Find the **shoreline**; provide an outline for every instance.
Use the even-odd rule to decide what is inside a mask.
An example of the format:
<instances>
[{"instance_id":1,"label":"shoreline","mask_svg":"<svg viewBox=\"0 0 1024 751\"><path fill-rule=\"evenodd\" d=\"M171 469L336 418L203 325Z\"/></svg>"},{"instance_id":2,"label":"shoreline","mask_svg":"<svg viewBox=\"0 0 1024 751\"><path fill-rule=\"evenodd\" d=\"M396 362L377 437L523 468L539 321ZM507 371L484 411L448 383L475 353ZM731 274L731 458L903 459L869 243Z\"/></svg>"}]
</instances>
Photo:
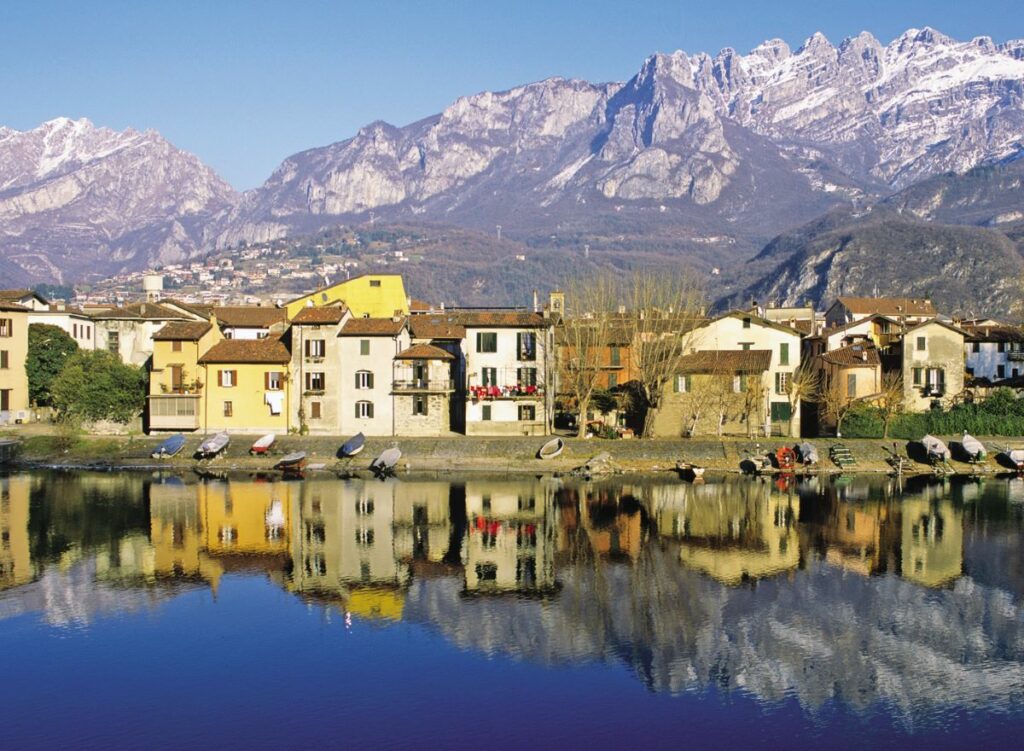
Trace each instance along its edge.
<instances>
[{"instance_id":1,"label":"shoreline","mask_svg":"<svg viewBox=\"0 0 1024 751\"><path fill-rule=\"evenodd\" d=\"M712 474L743 474L741 463L757 452L773 452L783 446L792 446L795 441L776 438L759 441L726 438L721 440L677 439L600 440L563 437L565 448L559 458L540 460L535 453L551 436L495 438L456 436L440 438L368 438L363 452L353 459L338 459L336 453L345 436L280 436L270 455L250 456L247 449L258 436L235 435L226 451L211 460L196 460L191 453L203 438L191 435L185 448L176 458L152 459L151 452L165 437L127 436L79 436L69 440L50 432L20 436L7 436L21 439L17 455L3 467L9 470L33 469L149 472L163 470L217 474L228 472L282 474L273 466L281 456L294 451L306 451L308 464L325 466L305 472L370 477L369 462L386 448L396 444L404 453L398 467L399 476L412 472L455 472L503 474L570 474L603 453L608 457L583 475L592 476L667 472L676 475L675 461L684 460L702 466ZM886 460L892 439L814 439L821 461L812 468L797 467L792 473L820 475L893 474L893 470ZM1016 470L998 461L995 445L1024 445L1024 439L982 438L990 452L986 460L978 464L951 459L949 471L937 472L928 464L910 458L902 475L989 475ZM829 447L841 443L851 449L858 466L842 469L829 460ZM896 440L897 449L904 458L913 442ZM781 474L778 469L770 469L761 475Z\"/></svg>"}]
</instances>

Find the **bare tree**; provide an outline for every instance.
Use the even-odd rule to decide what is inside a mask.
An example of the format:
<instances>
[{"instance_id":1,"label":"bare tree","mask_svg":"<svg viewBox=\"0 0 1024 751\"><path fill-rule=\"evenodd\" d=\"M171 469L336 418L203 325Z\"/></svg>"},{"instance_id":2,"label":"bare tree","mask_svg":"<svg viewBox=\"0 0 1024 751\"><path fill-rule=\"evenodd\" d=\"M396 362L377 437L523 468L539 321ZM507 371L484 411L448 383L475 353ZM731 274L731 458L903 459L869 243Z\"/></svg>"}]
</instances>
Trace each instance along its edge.
<instances>
[{"instance_id":1,"label":"bare tree","mask_svg":"<svg viewBox=\"0 0 1024 751\"><path fill-rule=\"evenodd\" d=\"M587 277L574 278L566 285L565 316L560 323L560 332L562 340L560 378L561 389L575 404L579 412L578 437L586 435L587 415L595 392L600 386L612 343L618 283L609 273L598 273Z\"/></svg>"},{"instance_id":2,"label":"bare tree","mask_svg":"<svg viewBox=\"0 0 1024 751\"><path fill-rule=\"evenodd\" d=\"M745 390L743 394L743 412L747 427L747 437L752 439L754 431L754 424L755 418L760 424L770 424L765 419L765 408L767 393L767 389L762 380L760 374L754 375L743 374L738 377L745 380Z\"/></svg>"},{"instance_id":3,"label":"bare tree","mask_svg":"<svg viewBox=\"0 0 1024 751\"><path fill-rule=\"evenodd\" d=\"M820 395L820 404L827 417L835 423L836 437L841 436L841 430L842 422L855 402L848 395L840 378L836 377L826 377L824 386Z\"/></svg>"},{"instance_id":4,"label":"bare tree","mask_svg":"<svg viewBox=\"0 0 1024 751\"><path fill-rule=\"evenodd\" d=\"M900 372L890 372L884 374L882 380L882 389L876 403L880 409L883 422L883 438L888 440L890 427L894 418L905 410L905 402L904 383Z\"/></svg>"},{"instance_id":5,"label":"bare tree","mask_svg":"<svg viewBox=\"0 0 1024 751\"><path fill-rule=\"evenodd\" d=\"M812 365L809 361L805 361L793 372L787 384L786 389L790 409L789 426L789 437L799 437L794 435L794 423L797 410L801 402L808 402L817 400L822 381L821 372Z\"/></svg>"},{"instance_id":6,"label":"bare tree","mask_svg":"<svg viewBox=\"0 0 1024 751\"><path fill-rule=\"evenodd\" d=\"M637 395L644 411L643 436L649 437L667 385L678 372L681 358L689 352L693 330L703 317L703 296L694 277L687 273L674 274L663 271L640 271L631 275L625 283L622 296L626 312L621 318L630 342L632 364L636 380Z\"/></svg>"}]
</instances>

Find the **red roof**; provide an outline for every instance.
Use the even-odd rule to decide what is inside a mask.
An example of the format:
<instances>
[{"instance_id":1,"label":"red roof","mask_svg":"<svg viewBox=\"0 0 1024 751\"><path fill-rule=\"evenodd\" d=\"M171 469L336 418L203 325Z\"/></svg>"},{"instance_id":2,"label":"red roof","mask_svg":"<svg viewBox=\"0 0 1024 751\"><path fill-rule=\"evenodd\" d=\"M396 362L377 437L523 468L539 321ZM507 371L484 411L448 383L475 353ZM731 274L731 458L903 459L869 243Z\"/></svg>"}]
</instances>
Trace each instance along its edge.
<instances>
[{"instance_id":1,"label":"red roof","mask_svg":"<svg viewBox=\"0 0 1024 751\"><path fill-rule=\"evenodd\" d=\"M680 358L679 373L720 373L724 374L765 372L770 367L771 357L771 350L703 350Z\"/></svg>"},{"instance_id":2,"label":"red roof","mask_svg":"<svg viewBox=\"0 0 1024 751\"><path fill-rule=\"evenodd\" d=\"M196 341L206 334L212 327L210 323L199 321L193 322L171 322L163 326L159 331L154 334L153 339L167 341L167 340Z\"/></svg>"},{"instance_id":3,"label":"red roof","mask_svg":"<svg viewBox=\"0 0 1024 751\"><path fill-rule=\"evenodd\" d=\"M454 356L450 353L438 347L428 344L422 343L413 345L396 355L394 359L399 360L453 360Z\"/></svg>"},{"instance_id":4,"label":"red roof","mask_svg":"<svg viewBox=\"0 0 1024 751\"><path fill-rule=\"evenodd\" d=\"M509 328L547 327L553 322L546 318L540 313L517 311L484 311L456 311L452 313L456 321L466 327Z\"/></svg>"},{"instance_id":5,"label":"red roof","mask_svg":"<svg viewBox=\"0 0 1024 751\"><path fill-rule=\"evenodd\" d=\"M293 317L291 321L293 325L327 325L339 323L343 318L347 309L340 307L306 307Z\"/></svg>"},{"instance_id":6,"label":"red roof","mask_svg":"<svg viewBox=\"0 0 1024 751\"><path fill-rule=\"evenodd\" d=\"M267 328L286 320L287 313L286 309L267 306L263 307L255 306L221 306L213 309L213 313L221 325L230 327L253 328Z\"/></svg>"},{"instance_id":7,"label":"red roof","mask_svg":"<svg viewBox=\"0 0 1024 751\"><path fill-rule=\"evenodd\" d=\"M290 353L283 343L276 338L250 340L234 339L226 339L217 343L199 359L199 363L221 363L225 364L240 363L269 363L282 364L289 363L291 359Z\"/></svg>"},{"instance_id":8,"label":"red roof","mask_svg":"<svg viewBox=\"0 0 1024 751\"><path fill-rule=\"evenodd\" d=\"M466 334L465 326L457 322L454 315L444 314L430 314L426 315L418 315L410 319L410 330L414 339L464 339Z\"/></svg>"},{"instance_id":9,"label":"red roof","mask_svg":"<svg viewBox=\"0 0 1024 751\"><path fill-rule=\"evenodd\" d=\"M338 336L395 336L405 327L405 319L400 317L397 321L393 318L351 318L345 323Z\"/></svg>"},{"instance_id":10,"label":"red roof","mask_svg":"<svg viewBox=\"0 0 1024 751\"><path fill-rule=\"evenodd\" d=\"M874 367L882 364L877 350L874 346L864 343L856 343L838 349L823 353L820 357L827 362L843 367Z\"/></svg>"}]
</instances>

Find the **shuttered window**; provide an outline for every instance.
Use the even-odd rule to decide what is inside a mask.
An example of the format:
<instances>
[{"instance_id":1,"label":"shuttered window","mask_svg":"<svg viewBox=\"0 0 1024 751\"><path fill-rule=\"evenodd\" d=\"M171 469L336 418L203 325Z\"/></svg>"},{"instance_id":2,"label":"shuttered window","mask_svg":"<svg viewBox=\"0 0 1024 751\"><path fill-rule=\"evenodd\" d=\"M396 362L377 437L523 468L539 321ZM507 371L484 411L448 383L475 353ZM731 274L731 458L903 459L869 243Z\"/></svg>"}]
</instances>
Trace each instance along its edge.
<instances>
[{"instance_id":1,"label":"shuttered window","mask_svg":"<svg viewBox=\"0 0 1024 751\"><path fill-rule=\"evenodd\" d=\"M265 372L265 389L268 390L274 391L283 389L284 376L283 372L275 371Z\"/></svg>"},{"instance_id":2,"label":"shuttered window","mask_svg":"<svg viewBox=\"0 0 1024 751\"><path fill-rule=\"evenodd\" d=\"M0 318L0 337L13 337L13 319L7 318Z\"/></svg>"},{"instance_id":3,"label":"shuttered window","mask_svg":"<svg viewBox=\"0 0 1024 751\"><path fill-rule=\"evenodd\" d=\"M363 370L355 372L355 388L358 390L368 390L374 388L374 375L372 372Z\"/></svg>"},{"instance_id":4,"label":"shuttered window","mask_svg":"<svg viewBox=\"0 0 1024 751\"><path fill-rule=\"evenodd\" d=\"M372 419L374 411L373 408L373 403L368 401L359 401L355 403L355 415L357 419Z\"/></svg>"},{"instance_id":5,"label":"shuttered window","mask_svg":"<svg viewBox=\"0 0 1024 751\"><path fill-rule=\"evenodd\" d=\"M497 332L478 332L476 335L476 351L479 353L497 353Z\"/></svg>"},{"instance_id":6,"label":"shuttered window","mask_svg":"<svg viewBox=\"0 0 1024 751\"><path fill-rule=\"evenodd\" d=\"M218 370L218 384L220 387L227 388L235 387L238 383L237 378L237 371L233 370Z\"/></svg>"},{"instance_id":7,"label":"shuttered window","mask_svg":"<svg viewBox=\"0 0 1024 751\"><path fill-rule=\"evenodd\" d=\"M315 401L310 403L310 419L321 419L321 402Z\"/></svg>"}]
</instances>

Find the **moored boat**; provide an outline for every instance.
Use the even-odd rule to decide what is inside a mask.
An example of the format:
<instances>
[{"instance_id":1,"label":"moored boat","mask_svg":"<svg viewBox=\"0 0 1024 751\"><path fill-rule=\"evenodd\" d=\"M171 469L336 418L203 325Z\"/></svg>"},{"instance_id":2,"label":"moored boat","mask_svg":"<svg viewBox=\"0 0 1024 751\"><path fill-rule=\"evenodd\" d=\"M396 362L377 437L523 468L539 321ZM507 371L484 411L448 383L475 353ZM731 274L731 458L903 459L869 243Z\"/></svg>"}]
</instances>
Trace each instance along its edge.
<instances>
[{"instance_id":1,"label":"moored boat","mask_svg":"<svg viewBox=\"0 0 1024 751\"><path fill-rule=\"evenodd\" d=\"M279 460L275 466L278 469L285 471L300 471L305 465L307 455L305 451L297 451L284 456Z\"/></svg>"},{"instance_id":2,"label":"moored boat","mask_svg":"<svg viewBox=\"0 0 1024 751\"><path fill-rule=\"evenodd\" d=\"M355 435L342 444L338 452L339 458L345 458L355 456L361 452L365 446L365 435L361 432Z\"/></svg>"},{"instance_id":3,"label":"moored boat","mask_svg":"<svg viewBox=\"0 0 1024 751\"><path fill-rule=\"evenodd\" d=\"M797 452L801 463L805 465L813 465L819 463L819 457L817 449L814 445L806 441L798 443Z\"/></svg>"},{"instance_id":4,"label":"moored boat","mask_svg":"<svg viewBox=\"0 0 1024 751\"><path fill-rule=\"evenodd\" d=\"M400 449L393 447L384 451L370 463L370 469L379 477L393 473L396 466L402 455Z\"/></svg>"},{"instance_id":5,"label":"moored boat","mask_svg":"<svg viewBox=\"0 0 1024 751\"><path fill-rule=\"evenodd\" d=\"M561 454L564 448L564 441L560 438L556 437L548 441L538 450L537 457L540 459L549 459L554 458Z\"/></svg>"},{"instance_id":6,"label":"moored boat","mask_svg":"<svg viewBox=\"0 0 1024 751\"><path fill-rule=\"evenodd\" d=\"M167 438L158 445L152 453L152 458L157 459L173 457L181 451L185 444L186 440L184 434L178 433Z\"/></svg>"},{"instance_id":7,"label":"moored boat","mask_svg":"<svg viewBox=\"0 0 1024 751\"><path fill-rule=\"evenodd\" d=\"M983 444L976 438L970 435L965 431L962 438L961 444L970 461L973 462L980 462L986 459L987 453Z\"/></svg>"},{"instance_id":8,"label":"moored boat","mask_svg":"<svg viewBox=\"0 0 1024 751\"><path fill-rule=\"evenodd\" d=\"M201 458L211 458L215 456L225 449L230 444L230 437L226 431L223 431L207 438L200 444L197 453Z\"/></svg>"},{"instance_id":9,"label":"moored boat","mask_svg":"<svg viewBox=\"0 0 1024 751\"><path fill-rule=\"evenodd\" d=\"M276 435L272 433L263 436L253 443L250 449L250 454L259 455L269 453L276 440Z\"/></svg>"},{"instance_id":10,"label":"moored boat","mask_svg":"<svg viewBox=\"0 0 1024 751\"><path fill-rule=\"evenodd\" d=\"M796 453L790 446L782 446L776 452L776 459L779 470L791 470L795 467L796 461Z\"/></svg>"},{"instance_id":11,"label":"moored boat","mask_svg":"<svg viewBox=\"0 0 1024 751\"><path fill-rule=\"evenodd\" d=\"M1001 451L1002 456L1020 472L1024 471L1024 449L1007 447L1003 447Z\"/></svg>"},{"instance_id":12,"label":"moored boat","mask_svg":"<svg viewBox=\"0 0 1024 751\"><path fill-rule=\"evenodd\" d=\"M949 449L943 441L931 435L925 435L921 440L921 444L924 448L930 462L935 463L945 463L949 461L950 457Z\"/></svg>"},{"instance_id":13,"label":"moored boat","mask_svg":"<svg viewBox=\"0 0 1024 751\"><path fill-rule=\"evenodd\" d=\"M689 462L681 461L676 462L676 471L680 474L681 478L692 481L696 481L702 478L706 468Z\"/></svg>"}]
</instances>

